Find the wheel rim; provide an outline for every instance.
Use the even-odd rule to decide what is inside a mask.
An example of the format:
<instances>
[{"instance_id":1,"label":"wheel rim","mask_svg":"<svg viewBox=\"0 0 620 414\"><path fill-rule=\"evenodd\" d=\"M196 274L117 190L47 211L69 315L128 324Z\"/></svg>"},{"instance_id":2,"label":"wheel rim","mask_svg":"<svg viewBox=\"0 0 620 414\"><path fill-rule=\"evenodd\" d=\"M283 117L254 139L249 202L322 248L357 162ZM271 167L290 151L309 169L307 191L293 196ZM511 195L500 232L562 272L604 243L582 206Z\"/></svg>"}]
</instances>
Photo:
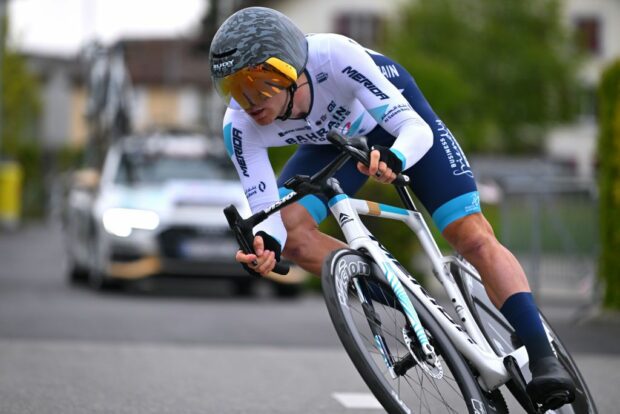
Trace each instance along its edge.
<instances>
[{"instance_id":1,"label":"wheel rim","mask_svg":"<svg viewBox=\"0 0 620 414\"><path fill-rule=\"evenodd\" d=\"M358 297L351 283L348 290L347 312L368 355L372 361L375 372L380 373L384 381L394 392L396 398L417 413L464 413L469 411L466 400L452 371L453 362L446 359L440 346L436 343L432 332L426 331L433 346L439 355L439 360L442 370L442 375L435 379L433 374L436 370L421 367L417 364L411 368L403 375L393 379L384 361L384 357L379 351ZM401 360L410 353L402 333L403 327L407 325L404 315L396 309L395 299L383 293L382 303L373 300L373 305L381 321L383 335L388 348L396 361ZM409 336L417 343L413 333Z\"/></svg>"}]
</instances>

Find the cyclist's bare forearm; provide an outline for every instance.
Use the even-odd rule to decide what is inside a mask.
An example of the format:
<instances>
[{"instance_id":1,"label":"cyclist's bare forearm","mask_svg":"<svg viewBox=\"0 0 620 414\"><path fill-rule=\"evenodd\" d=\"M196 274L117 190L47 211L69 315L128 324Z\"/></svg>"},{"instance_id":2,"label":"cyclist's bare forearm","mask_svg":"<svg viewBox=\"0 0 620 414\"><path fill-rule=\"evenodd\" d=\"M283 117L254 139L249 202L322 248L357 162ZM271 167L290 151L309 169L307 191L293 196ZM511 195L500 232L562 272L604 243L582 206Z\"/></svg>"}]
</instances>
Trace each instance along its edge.
<instances>
[{"instance_id":1,"label":"cyclist's bare forearm","mask_svg":"<svg viewBox=\"0 0 620 414\"><path fill-rule=\"evenodd\" d=\"M307 271L317 276L321 274L321 269L324 261L328 254L334 250L346 247L344 243L319 231L315 222L305 208L297 204L294 204L282 210L282 218L288 233L288 241L283 252L284 257L292 261Z\"/></svg>"}]
</instances>

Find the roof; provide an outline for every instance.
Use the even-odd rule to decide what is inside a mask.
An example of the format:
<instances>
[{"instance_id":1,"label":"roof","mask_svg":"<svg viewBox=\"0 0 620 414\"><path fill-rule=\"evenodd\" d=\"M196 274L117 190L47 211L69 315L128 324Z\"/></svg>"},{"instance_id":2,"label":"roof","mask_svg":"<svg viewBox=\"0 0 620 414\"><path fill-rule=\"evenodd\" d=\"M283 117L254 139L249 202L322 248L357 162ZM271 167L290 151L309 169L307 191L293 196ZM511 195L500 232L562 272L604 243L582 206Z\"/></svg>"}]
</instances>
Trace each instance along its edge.
<instances>
[{"instance_id":1,"label":"roof","mask_svg":"<svg viewBox=\"0 0 620 414\"><path fill-rule=\"evenodd\" d=\"M203 53L198 52L195 41L187 39L164 39L129 39L120 41L118 45L123 48L127 68L134 84L180 85L187 84L206 87L210 84L208 57Z\"/></svg>"},{"instance_id":2,"label":"roof","mask_svg":"<svg viewBox=\"0 0 620 414\"><path fill-rule=\"evenodd\" d=\"M67 74L72 81L80 82L83 77L82 68L78 60L75 58L42 54L26 53L23 55L26 60L29 69L40 78L44 80L55 72L61 72Z\"/></svg>"},{"instance_id":3,"label":"roof","mask_svg":"<svg viewBox=\"0 0 620 414\"><path fill-rule=\"evenodd\" d=\"M200 52L194 40L173 38L160 38L158 39L130 39L122 40L110 47L110 51L115 47L121 47L124 53L125 64L130 75L131 80L134 85L167 85L172 86L189 85L207 88L210 84L210 74L208 58L204 52ZM57 71L63 72L68 75L71 80L77 83L83 83L85 72L85 63L82 56L66 57L29 53L24 55L32 71L44 79Z\"/></svg>"}]
</instances>

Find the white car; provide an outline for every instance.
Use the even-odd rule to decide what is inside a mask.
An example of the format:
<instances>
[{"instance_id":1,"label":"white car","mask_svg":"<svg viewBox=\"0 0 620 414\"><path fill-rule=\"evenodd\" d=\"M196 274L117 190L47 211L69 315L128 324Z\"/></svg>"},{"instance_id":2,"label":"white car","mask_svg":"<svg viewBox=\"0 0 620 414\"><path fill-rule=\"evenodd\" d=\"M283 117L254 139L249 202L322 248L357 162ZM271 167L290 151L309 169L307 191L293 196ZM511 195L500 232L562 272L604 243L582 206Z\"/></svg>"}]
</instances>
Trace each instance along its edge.
<instances>
[{"instance_id":1,"label":"white car","mask_svg":"<svg viewBox=\"0 0 620 414\"><path fill-rule=\"evenodd\" d=\"M68 194L64 223L70 277L74 280L85 276L94 288L103 288L122 280L138 279L161 274L180 276L199 276L235 279L239 292L248 293L254 279L245 273L233 257L238 247L223 213L223 208L231 204L235 204L243 217L251 214L240 183L230 160L210 151L214 143L200 135L176 134L153 134L145 136L130 136L111 146L108 151L100 177L92 171L78 173L74 184ZM278 284L278 294L294 295L300 288L298 276L292 276L283 284Z\"/></svg>"}]
</instances>

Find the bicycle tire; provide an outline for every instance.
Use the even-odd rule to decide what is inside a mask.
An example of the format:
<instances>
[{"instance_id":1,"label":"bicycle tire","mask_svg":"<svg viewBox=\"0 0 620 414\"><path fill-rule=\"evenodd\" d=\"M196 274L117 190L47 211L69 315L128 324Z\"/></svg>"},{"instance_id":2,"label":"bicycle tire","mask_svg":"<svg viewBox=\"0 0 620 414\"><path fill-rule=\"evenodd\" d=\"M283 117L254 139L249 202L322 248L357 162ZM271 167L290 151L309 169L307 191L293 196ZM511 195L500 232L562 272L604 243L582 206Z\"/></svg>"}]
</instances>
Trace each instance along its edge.
<instances>
[{"instance_id":1,"label":"bicycle tire","mask_svg":"<svg viewBox=\"0 0 620 414\"><path fill-rule=\"evenodd\" d=\"M351 310L357 296L354 292L356 278L363 278L382 287L385 291L392 292L381 277L376 276L380 270L370 258L357 251L349 249L343 249L333 252L324 262L322 273L322 284L325 301L333 324L344 347L357 370L369 388L388 413L436 413L440 412L461 413L468 412L473 414L505 412L502 410L498 411L491 400L487 399L479 386L468 365L428 310L404 287L412 302L436 352L451 373L436 381L418 365L414 365L410 370L415 370L415 377L408 372L394 381L387 373L387 369L378 351L373 352L373 340L368 338L364 332L369 322L365 316ZM375 299L373 305L386 307L382 302ZM413 389L416 379L420 382L420 389ZM400 313L396 305L390 307L395 314ZM444 404L443 409L439 409L430 403ZM394 320L395 329L399 329L401 325ZM411 391L403 392L406 386L411 386ZM425 389L425 381L433 386ZM445 389L450 395L440 394ZM427 395L429 391L440 395ZM397 343L397 334L392 341ZM410 353L405 346L404 353ZM391 299L385 296L386 302Z\"/></svg>"},{"instance_id":2,"label":"bicycle tire","mask_svg":"<svg viewBox=\"0 0 620 414\"><path fill-rule=\"evenodd\" d=\"M516 349L514 341L510 336L513 332L512 328L505 329L508 323L500 312L493 306L488 297L480 279L464 274L457 266L451 266L451 271L457 283L474 318L483 331L484 335L498 355L502 356ZM575 383L576 389L575 401L555 410L556 414L597 414L597 409L587 384L568 350L543 314L539 311L541 319L550 333L552 340L551 344L560 362L567 370ZM531 379L531 374L527 366L521 369L527 382ZM511 345L506 349L507 344Z\"/></svg>"}]
</instances>

